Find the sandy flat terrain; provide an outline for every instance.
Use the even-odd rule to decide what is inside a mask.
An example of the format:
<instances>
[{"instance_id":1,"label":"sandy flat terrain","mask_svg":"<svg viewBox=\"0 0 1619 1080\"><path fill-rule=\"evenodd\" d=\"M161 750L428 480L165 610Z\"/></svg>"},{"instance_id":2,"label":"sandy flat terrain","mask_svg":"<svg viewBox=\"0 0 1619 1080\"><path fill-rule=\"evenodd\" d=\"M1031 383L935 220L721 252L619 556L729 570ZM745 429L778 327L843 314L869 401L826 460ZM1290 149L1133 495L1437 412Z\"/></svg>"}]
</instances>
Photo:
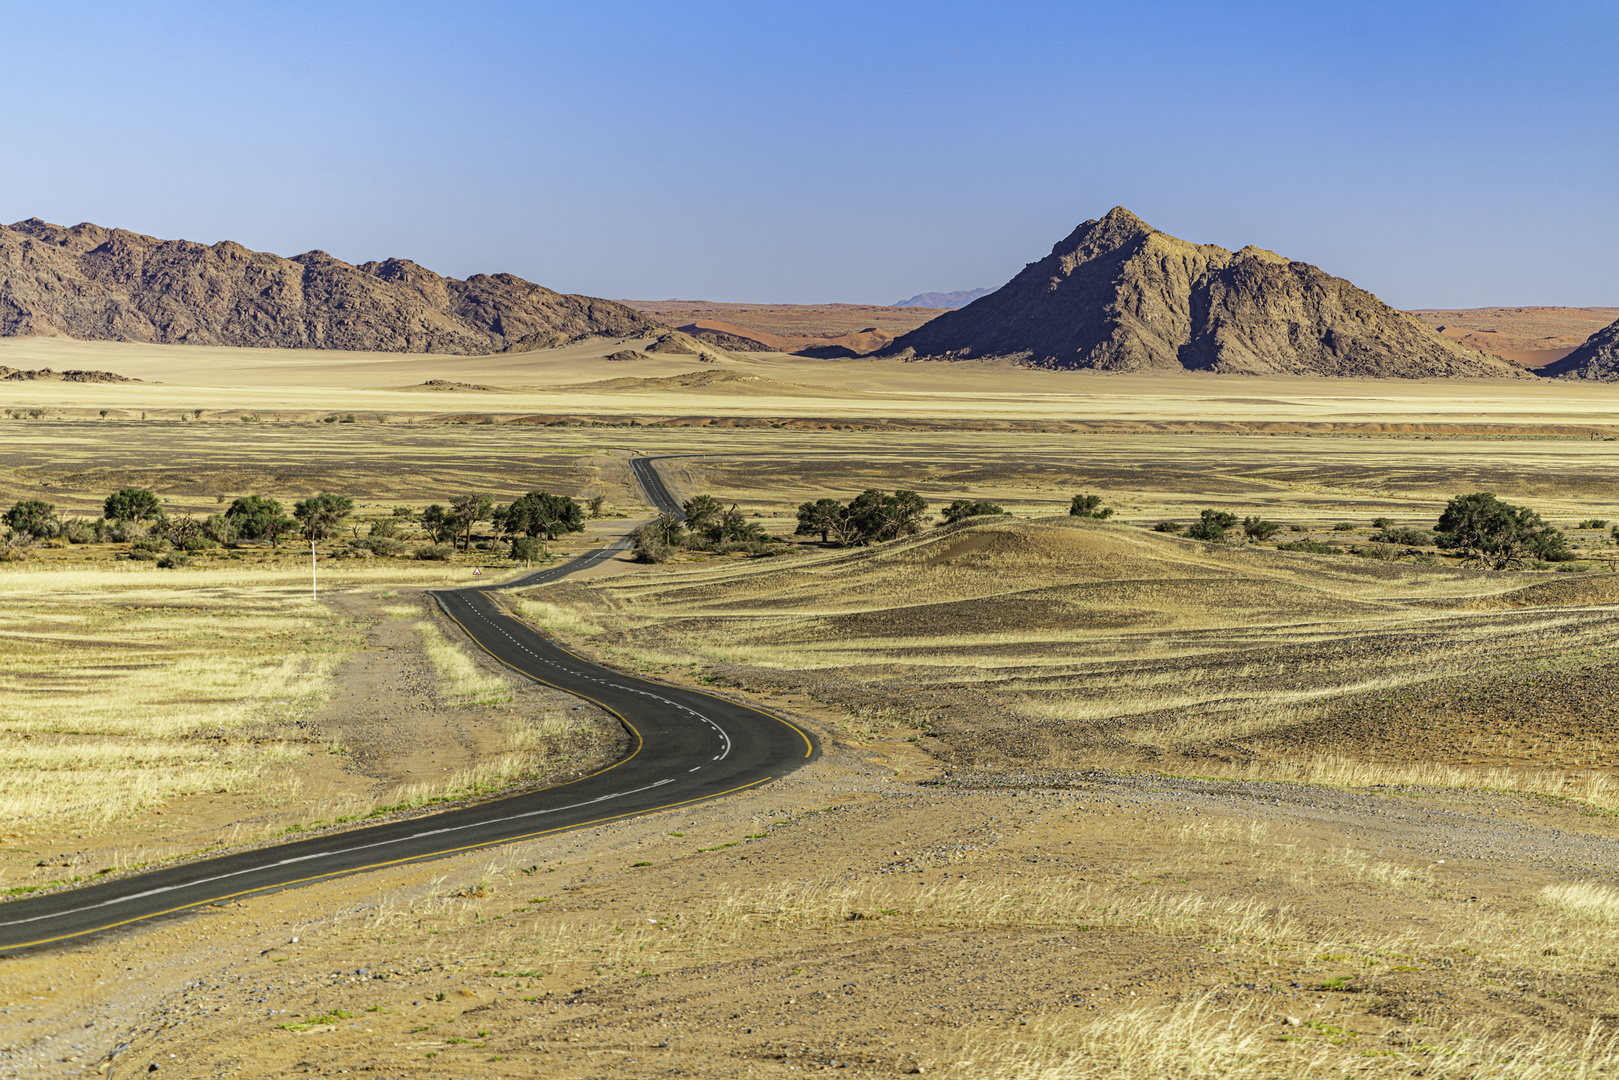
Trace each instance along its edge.
<instances>
[{"instance_id":1,"label":"sandy flat terrain","mask_svg":"<svg viewBox=\"0 0 1619 1080\"><path fill-rule=\"evenodd\" d=\"M976 421L1102 427L1247 424L1316 425L1561 425L1614 435L1619 391L1601 384L1423 380L1399 381L1224 377L1191 373L1160 376L1118 376L1084 372L1045 372L985 363L912 363L862 360L822 361L766 353L701 366L689 357L650 356L626 363L603 359L627 343L606 342L535 353L470 357L419 356L70 342L59 339L0 340L0 364L21 368L105 369L146 381L126 384L5 383L0 398L6 408L60 410L79 416L174 418L200 408L207 420L253 413L265 418L302 419L352 411L395 420L457 414L475 417L569 416L644 423L696 417L806 420L834 418L855 423ZM732 384L722 394L655 380L638 391L621 379L662 380L717 370L762 376L754 390ZM488 386L503 392L420 390L432 378ZM802 391L803 385L828 388L824 400ZM794 384L792 394L772 393L773 383ZM864 401L849 397L850 391L874 396ZM611 379L615 389L591 387Z\"/></svg>"}]
</instances>

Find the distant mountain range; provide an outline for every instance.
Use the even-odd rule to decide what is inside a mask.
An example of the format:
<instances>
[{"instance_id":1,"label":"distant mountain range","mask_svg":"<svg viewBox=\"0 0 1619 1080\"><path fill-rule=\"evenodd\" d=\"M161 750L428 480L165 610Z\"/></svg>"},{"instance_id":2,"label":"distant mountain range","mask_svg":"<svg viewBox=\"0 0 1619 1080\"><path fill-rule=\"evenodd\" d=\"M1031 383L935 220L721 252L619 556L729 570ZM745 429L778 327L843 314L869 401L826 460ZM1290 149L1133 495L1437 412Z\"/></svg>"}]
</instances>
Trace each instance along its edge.
<instances>
[{"instance_id":1,"label":"distant mountain range","mask_svg":"<svg viewBox=\"0 0 1619 1080\"><path fill-rule=\"evenodd\" d=\"M949 308L960 308L983 296L990 294L995 290L987 288L976 289L950 292L926 292L901 301L891 306L898 307Z\"/></svg>"},{"instance_id":2,"label":"distant mountain range","mask_svg":"<svg viewBox=\"0 0 1619 1080\"><path fill-rule=\"evenodd\" d=\"M0 229L0 336L57 335L80 339L236 346L475 354L543 348L591 337L638 337L661 331L658 323L622 304L586 296L564 295L509 274L475 275L464 281L440 276L408 260L394 258L354 266L317 250L289 259L226 242L211 245L165 240L85 223L66 229L34 218Z\"/></svg>"},{"instance_id":3,"label":"distant mountain range","mask_svg":"<svg viewBox=\"0 0 1619 1080\"><path fill-rule=\"evenodd\" d=\"M883 353L945 358L1009 357L1040 367L1112 371L1193 370L1227 373L1416 378L1436 376L1532 379L1520 366L1443 337L1412 315L1398 311L1346 280L1253 246L1234 253L1218 246L1193 244L1158 231L1121 206L1099 219L1085 222L1000 289L962 309L946 312L895 340Z\"/></svg>"}]
</instances>

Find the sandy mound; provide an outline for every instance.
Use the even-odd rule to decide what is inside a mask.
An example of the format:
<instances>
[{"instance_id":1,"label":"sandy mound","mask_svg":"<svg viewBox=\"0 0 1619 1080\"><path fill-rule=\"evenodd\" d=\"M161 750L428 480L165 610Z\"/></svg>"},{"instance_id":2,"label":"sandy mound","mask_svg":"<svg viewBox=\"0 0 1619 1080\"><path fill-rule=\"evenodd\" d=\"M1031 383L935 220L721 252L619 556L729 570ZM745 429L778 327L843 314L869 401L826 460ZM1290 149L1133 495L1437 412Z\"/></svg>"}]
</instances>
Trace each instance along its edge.
<instances>
[{"instance_id":1,"label":"sandy mound","mask_svg":"<svg viewBox=\"0 0 1619 1080\"><path fill-rule=\"evenodd\" d=\"M989 523L934 530L910 541L826 555L815 562L667 588L657 595L657 605L695 615L803 615L787 623L759 631L770 641L789 642L866 636L937 637L941 632L976 634L1036 630L1056 633L1102 629L1194 628L1351 618L1388 612L1394 605L1339 593L1337 580L1314 563L1286 559L1269 550L1215 548L1126 526L1073 520Z\"/></svg>"},{"instance_id":2,"label":"sandy mound","mask_svg":"<svg viewBox=\"0 0 1619 1080\"><path fill-rule=\"evenodd\" d=\"M1600 605L1619 605L1619 574L1593 574L1534 584L1502 593L1449 600L1426 601L1425 606L1464 610L1504 610L1537 607L1584 607Z\"/></svg>"},{"instance_id":3,"label":"sandy mound","mask_svg":"<svg viewBox=\"0 0 1619 1080\"><path fill-rule=\"evenodd\" d=\"M726 394L775 397L812 397L821 398L862 397L871 396L856 392L784 382L733 370L708 370L661 377L624 377L581 384L565 389L589 391L693 392L707 394Z\"/></svg>"},{"instance_id":4,"label":"sandy mound","mask_svg":"<svg viewBox=\"0 0 1619 1080\"><path fill-rule=\"evenodd\" d=\"M420 385L403 388L410 391L445 392L471 391L484 392L500 392L495 388L488 386L435 378L426 381Z\"/></svg>"}]
</instances>

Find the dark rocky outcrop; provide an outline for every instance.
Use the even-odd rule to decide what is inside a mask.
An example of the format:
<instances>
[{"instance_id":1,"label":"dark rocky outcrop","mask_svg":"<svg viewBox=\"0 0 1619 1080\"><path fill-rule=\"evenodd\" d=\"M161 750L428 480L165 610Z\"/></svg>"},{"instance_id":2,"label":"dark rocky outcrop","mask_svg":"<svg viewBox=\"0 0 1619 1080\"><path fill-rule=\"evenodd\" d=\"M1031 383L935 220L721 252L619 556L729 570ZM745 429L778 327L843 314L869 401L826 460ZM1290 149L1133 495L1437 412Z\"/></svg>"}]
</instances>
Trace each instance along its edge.
<instances>
[{"instance_id":1,"label":"dark rocky outcrop","mask_svg":"<svg viewBox=\"0 0 1619 1080\"><path fill-rule=\"evenodd\" d=\"M897 339L884 353L946 358L1011 357L1041 367L1113 371L1198 370L1225 373L1414 378L1440 376L1531 378L1523 370L1497 357L1441 337L1415 317L1388 306L1372 294L1316 268L1252 246L1234 253L1218 246L1193 244L1157 231L1121 207L1083 225L999 289L958 310L947 312Z\"/></svg>"},{"instance_id":2,"label":"dark rocky outcrop","mask_svg":"<svg viewBox=\"0 0 1619 1080\"><path fill-rule=\"evenodd\" d=\"M1538 374L1549 377L1609 382L1619 381L1619 320L1590 336L1579 348L1563 358L1540 368Z\"/></svg>"},{"instance_id":3,"label":"dark rocky outcrop","mask_svg":"<svg viewBox=\"0 0 1619 1080\"><path fill-rule=\"evenodd\" d=\"M165 240L89 224L65 228L32 219L0 228L0 336L56 335L85 340L116 340L154 343L473 354L541 348L592 337L636 337L658 332L658 324L626 306L597 298L561 294L509 274L475 275L465 281L440 276L406 259L350 265L318 250L289 259L226 242L211 245Z\"/></svg>"}]
</instances>

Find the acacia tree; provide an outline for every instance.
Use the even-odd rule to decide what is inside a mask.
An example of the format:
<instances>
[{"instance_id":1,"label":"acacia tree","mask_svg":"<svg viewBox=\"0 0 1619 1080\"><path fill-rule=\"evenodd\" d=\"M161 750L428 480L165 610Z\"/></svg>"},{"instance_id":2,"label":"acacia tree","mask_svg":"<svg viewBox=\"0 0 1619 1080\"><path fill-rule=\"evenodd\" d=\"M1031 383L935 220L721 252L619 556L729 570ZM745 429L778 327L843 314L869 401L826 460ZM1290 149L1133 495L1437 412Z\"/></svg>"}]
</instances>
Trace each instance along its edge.
<instances>
[{"instance_id":1,"label":"acacia tree","mask_svg":"<svg viewBox=\"0 0 1619 1080\"><path fill-rule=\"evenodd\" d=\"M798 525L794 535L820 535L822 543L830 543L830 534L847 514L847 507L835 499L822 498L812 502L801 503L797 511Z\"/></svg>"},{"instance_id":2,"label":"acacia tree","mask_svg":"<svg viewBox=\"0 0 1619 1080\"><path fill-rule=\"evenodd\" d=\"M582 509L570 498L539 491L528 493L513 502L507 509L504 521L505 528L510 532L521 532L529 536L545 535L548 540L555 540L559 534L584 531L584 518Z\"/></svg>"},{"instance_id":3,"label":"acacia tree","mask_svg":"<svg viewBox=\"0 0 1619 1080\"><path fill-rule=\"evenodd\" d=\"M254 494L235 499L225 512L224 518L229 527L227 530L215 530L215 538L225 543L229 534L248 540L269 540L274 548L278 547L279 538L293 531L298 527L296 522L284 514L282 504L277 500ZM222 531L227 535L218 535Z\"/></svg>"},{"instance_id":4,"label":"acacia tree","mask_svg":"<svg viewBox=\"0 0 1619 1080\"><path fill-rule=\"evenodd\" d=\"M701 531L712 520L724 512L724 505L714 496L702 494L687 500L682 506L687 525L694 532Z\"/></svg>"},{"instance_id":5,"label":"acacia tree","mask_svg":"<svg viewBox=\"0 0 1619 1080\"><path fill-rule=\"evenodd\" d=\"M343 521L353 510L352 498L325 492L294 504L293 515L302 526L302 533L307 540L325 540L340 527Z\"/></svg>"},{"instance_id":6,"label":"acacia tree","mask_svg":"<svg viewBox=\"0 0 1619 1080\"><path fill-rule=\"evenodd\" d=\"M469 551L472 531L476 521L491 519L495 508L493 498L486 493L468 493L453 501L450 508L450 514L457 527L456 531L462 533L462 551Z\"/></svg>"},{"instance_id":7,"label":"acacia tree","mask_svg":"<svg viewBox=\"0 0 1619 1080\"><path fill-rule=\"evenodd\" d=\"M440 504L431 504L424 509L422 523L434 543L442 543L454 536L457 530L457 525L452 513Z\"/></svg>"},{"instance_id":8,"label":"acacia tree","mask_svg":"<svg viewBox=\"0 0 1619 1080\"><path fill-rule=\"evenodd\" d=\"M868 489L850 502L848 517L855 525L863 542L891 540L903 535L910 535L920 531L923 517L927 511L927 504L915 491L897 490L891 495L877 489Z\"/></svg>"},{"instance_id":9,"label":"acacia tree","mask_svg":"<svg viewBox=\"0 0 1619 1080\"><path fill-rule=\"evenodd\" d=\"M161 516L161 505L156 495L147 489L126 488L108 496L104 502L104 517L111 520L128 521L139 521L155 519Z\"/></svg>"},{"instance_id":10,"label":"acacia tree","mask_svg":"<svg viewBox=\"0 0 1619 1080\"><path fill-rule=\"evenodd\" d=\"M1437 525L1437 545L1442 548L1461 551L1471 559L1494 569L1504 569L1531 558L1553 561L1565 561L1574 558L1561 531L1545 523L1538 513L1529 508L1503 502L1492 493L1481 492L1451 498Z\"/></svg>"},{"instance_id":11,"label":"acacia tree","mask_svg":"<svg viewBox=\"0 0 1619 1080\"><path fill-rule=\"evenodd\" d=\"M1101 519L1105 519L1112 516L1115 512L1113 508L1102 507L1102 498L1096 495L1084 494L1076 494L1072 499L1068 513L1072 516Z\"/></svg>"}]
</instances>

